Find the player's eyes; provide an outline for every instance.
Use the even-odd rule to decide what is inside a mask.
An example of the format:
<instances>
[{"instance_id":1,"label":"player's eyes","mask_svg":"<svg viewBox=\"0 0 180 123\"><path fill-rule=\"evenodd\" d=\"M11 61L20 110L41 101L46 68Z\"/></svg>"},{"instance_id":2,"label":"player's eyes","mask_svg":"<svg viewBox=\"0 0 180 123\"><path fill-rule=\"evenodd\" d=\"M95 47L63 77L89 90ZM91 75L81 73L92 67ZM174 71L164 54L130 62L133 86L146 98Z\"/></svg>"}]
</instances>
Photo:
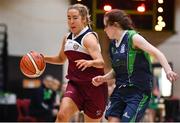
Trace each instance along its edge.
<instances>
[{"instance_id":1,"label":"player's eyes","mask_svg":"<svg viewBox=\"0 0 180 123\"><path fill-rule=\"evenodd\" d=\"M78 17L73 17L73 19L78 19Z\"/></svg>"}]
</instances>

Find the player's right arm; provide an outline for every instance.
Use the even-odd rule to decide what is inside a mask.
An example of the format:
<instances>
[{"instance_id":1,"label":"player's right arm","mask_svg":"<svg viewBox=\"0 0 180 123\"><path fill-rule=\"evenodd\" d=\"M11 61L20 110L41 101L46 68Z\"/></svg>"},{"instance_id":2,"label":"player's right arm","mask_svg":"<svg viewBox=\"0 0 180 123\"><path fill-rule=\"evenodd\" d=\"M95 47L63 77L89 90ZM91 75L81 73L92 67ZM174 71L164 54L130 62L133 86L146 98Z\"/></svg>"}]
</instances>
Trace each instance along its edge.
<instances>
[{"instance_id":1,"label":"player's right arm","mask_svg":"<svg viewBox=\"0 0 180 123\"><path fill-rule=\"evenodd\" d=\"M67 58L65 54L64 53L64 48L66 40L66 36L65 36L62 43L61 48L58 55L54 56L45 56L45 58L44 56L45 60L46 63L55 64L63 64L66 60Z\"/></svg>"},{"instance_id":2,"label":"player's right arm","mask_svg":"<svg viewBox=\"0 0 180 123\"><path fill-rule=\"evenodd\" d=\"M145 39L140 35L139 34L135 34L133 37L133 43L135 47L140 49L148 53L158 60L164 69L166 73L166 75L169 81L170 80L172 82L177 80L179 78L178 74L173 71L166 58L164 54L158 49L152 45Z\"/></svg>"},{"instance_id":3,"label":"player's right arm","mask_svg":"<svg viewBox=\"0 0 180 123\"><path fill-rule=\"evenodd\" d=\"M98 86L104 83L105 82L109 82L109 80L111 80L115 78L115 73L113 69L111 69L108 73L102 76L97 76L92 79L92 83L94 86Z\"/></svg>"}]
</instances>

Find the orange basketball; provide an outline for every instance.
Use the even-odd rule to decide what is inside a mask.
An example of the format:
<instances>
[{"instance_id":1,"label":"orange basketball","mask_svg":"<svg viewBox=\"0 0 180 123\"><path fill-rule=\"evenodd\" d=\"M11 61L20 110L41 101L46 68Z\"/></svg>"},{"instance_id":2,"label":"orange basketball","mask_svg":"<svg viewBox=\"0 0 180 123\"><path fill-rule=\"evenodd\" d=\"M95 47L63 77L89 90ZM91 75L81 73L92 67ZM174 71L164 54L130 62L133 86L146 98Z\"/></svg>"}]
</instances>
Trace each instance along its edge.
<instances>
[{"instance_id":1,"label":"orange basketball","mask_svg":"<svg viewBox=\"0 0 180 123\"><path fill-rule=\"evenodd\" d=\"M44 71L46 67L46 65L43 55L38 53L34 51L32 51L28 53L21 58L20 65L20 69L22 73L26 76L30 78L35 78L41 76Z\"/></svg>"}]
</instances>

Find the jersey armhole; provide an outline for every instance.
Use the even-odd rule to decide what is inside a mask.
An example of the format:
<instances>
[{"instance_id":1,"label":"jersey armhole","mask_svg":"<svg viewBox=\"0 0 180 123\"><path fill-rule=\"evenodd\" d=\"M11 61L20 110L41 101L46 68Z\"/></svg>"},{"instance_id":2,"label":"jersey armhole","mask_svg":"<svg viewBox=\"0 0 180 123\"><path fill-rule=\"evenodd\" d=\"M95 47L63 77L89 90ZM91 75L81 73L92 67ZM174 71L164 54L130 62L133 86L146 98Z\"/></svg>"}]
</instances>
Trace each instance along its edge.
<instances>
[{"instance_id":1,"label":"jersey armhole","mask_svg":"<svg viewBox=\"0 0 180 123\"><path fill-rule=\"evenodd\" d=\"M133 44L133 37L136 33L137 34L139 33L133 30L130 30L131 31L128 31L129 37L128 41L129 39L128 43L131 49L135 50L139 50L135 48Z\"/></svg>"},{"instance_id":2,"label":"jersey armhole","mask_svg":"<svg viewBox=\"0 0 180 123\"><path fill-rule=\"evenodd\" d=\"M99 40L98 36L96 32L87 32L89 33L85 34L81 40L81 44L83 48L87 49L84 45L84 39L87 35L92 34L95 36L98 42L100 50L101 50L99 42Z\"/></svg>"}]
</instances>

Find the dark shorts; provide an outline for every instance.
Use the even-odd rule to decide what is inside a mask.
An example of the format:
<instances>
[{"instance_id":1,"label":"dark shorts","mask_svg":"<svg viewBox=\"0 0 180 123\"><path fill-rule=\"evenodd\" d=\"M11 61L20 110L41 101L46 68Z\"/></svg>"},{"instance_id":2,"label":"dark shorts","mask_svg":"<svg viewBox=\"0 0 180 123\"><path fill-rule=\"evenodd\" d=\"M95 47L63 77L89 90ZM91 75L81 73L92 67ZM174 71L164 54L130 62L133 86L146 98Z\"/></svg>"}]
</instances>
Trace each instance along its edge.
<instances>
[{"instance_id":1,"label":"dark shorts","mask_svg":"<svg viewBox=\"0 0 180 123\"><path fill-rule=\"evenodd\" d=\"M123 122L135 122L140 121L143 116L145 111L147 108L148 107L151 96L151 95L150 91L146 92L141 90L138 88L133 86L131 87L123 87L119 88L118 85L114 90L110 98L110 100L106 110L106 114L105 115L106 119L110 116L117 117Z\"/></svg>"},{"instance_id":2,"label":"dark shorts","mask_svg":"<svg viewBox=\"0 0 180 123\"><path fill-rule=\"evenodd\" d=\"M93 86L91 83L82 85L78 85L74 82L73 81L69 81L67 86L66 91L64 95L64 97L70 97L75 103L81 112L81 110L83 110L85 114L91 118L96 119L100 118L103 115L107 101L108 95L107 84L104 84L97 87Z\"/></svg>"}]
</instances>

